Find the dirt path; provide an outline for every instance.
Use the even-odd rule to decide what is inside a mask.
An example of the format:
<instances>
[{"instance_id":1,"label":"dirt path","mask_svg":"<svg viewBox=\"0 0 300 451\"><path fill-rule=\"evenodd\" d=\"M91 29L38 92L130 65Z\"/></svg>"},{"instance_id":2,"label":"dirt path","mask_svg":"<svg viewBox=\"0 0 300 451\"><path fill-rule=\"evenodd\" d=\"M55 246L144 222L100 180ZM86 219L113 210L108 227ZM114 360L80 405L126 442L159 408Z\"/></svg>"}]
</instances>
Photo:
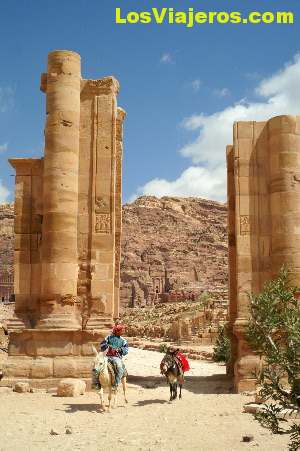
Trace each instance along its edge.
<instances>
[{"instance_id":1,"label":"dirt path","mask_svg":"<svg viewBox=\"0 0 300 451\"><path fill-rule=\"evenodd\" d=\"M251 415L241 413L243 404L252 400L246 396L230 394L230 384L224 374L224 367L212 363L200 361L191 361L192 368L185 387L182 400L168 403L169 392L165 382L159 374L158 366L163 354L131 348L126 364L130 373L135 376L128 389L129 403L125 408L121 394L118 401L118 407L109 413L99 413L99 399L97 393L88 393L78 398L59 398L47 393L24 394L8 393L0 393L0 451L84 450L109 451L121 450L130 451L191 451L243 451L257 449L264 451L282 451L286 449L287 437L275 436L260 427ZM251 443L241 443L244 434L255 436ZM66 425L71 428L72 434L65 434ZM50 435L52 429L59 435Z\"/></svg>"}]
</instances>

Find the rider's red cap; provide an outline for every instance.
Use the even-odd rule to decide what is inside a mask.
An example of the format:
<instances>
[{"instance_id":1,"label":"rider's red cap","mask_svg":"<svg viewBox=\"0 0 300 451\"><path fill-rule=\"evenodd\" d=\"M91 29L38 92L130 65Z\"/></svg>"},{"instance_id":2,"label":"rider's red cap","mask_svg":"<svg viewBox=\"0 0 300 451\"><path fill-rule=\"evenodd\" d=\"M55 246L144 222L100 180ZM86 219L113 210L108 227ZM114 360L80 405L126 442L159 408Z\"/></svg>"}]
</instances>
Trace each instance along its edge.
<instances>
[{"instance_id":1,"label":"rider's red cap","mask_svg":"<svg viewBox=\"0 0 300 451\"><path fill-rule=\"evenodd\" d=\"M120 324L118 324L113 327L113 331L111 331L115 334L119 334L123 332L125 328L124 325Z\"/></svg>"}]
</instances>

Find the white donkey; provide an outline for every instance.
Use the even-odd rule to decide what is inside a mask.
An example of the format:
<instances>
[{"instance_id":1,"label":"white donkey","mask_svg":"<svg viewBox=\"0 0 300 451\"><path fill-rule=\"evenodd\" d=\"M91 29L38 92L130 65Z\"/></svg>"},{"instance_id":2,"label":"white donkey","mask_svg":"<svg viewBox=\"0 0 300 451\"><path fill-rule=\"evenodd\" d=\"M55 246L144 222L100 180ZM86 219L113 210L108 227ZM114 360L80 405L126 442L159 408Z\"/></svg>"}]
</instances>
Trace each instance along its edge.
<instances>
[{"instance_id":1,"label":"white donkey","mask_svg":"<svg viewBox=\"0 0 300 451\"><path fill-rule=\"evenodd\" d=\"M106 356L104 352L98 352L94 346L92 346L93 351L95 356L93 367L93 371L98 375L101 388L99 391L101 406L101 408L104 412L106 409L104 399L104 391L108 391L108 402L109 400L108 410L110 410L112 396L113 394L113 400L112 405L113 409L116 405L118 387L116 391L112 389L113 381L114 376L109 368L108 358ZM125 402L125 403L129 403L126 397L126 372L121 380Z\"/></svg>"}]
</instances>

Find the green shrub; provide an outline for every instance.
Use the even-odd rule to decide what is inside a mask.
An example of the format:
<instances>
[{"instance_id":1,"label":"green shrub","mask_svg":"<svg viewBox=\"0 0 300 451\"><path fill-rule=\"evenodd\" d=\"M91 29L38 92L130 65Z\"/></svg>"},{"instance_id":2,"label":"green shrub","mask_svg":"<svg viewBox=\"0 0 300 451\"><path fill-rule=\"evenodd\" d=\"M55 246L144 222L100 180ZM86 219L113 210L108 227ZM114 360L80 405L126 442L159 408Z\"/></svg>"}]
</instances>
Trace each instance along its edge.
<instances>
[{"instance_id":1,"label":"green shrub","mask_svg":"<svg viewBox=\"0 0 300 451\"><path fill-rule=\"evenodd\" d=\"M168 346L166 343L161 343L159 347L159 352L164 353L166 353L167 352Z\"/></svg>"},{"instance_id":2,"label":"green shrub","mask_svg":"<svg viewBox=\"0 0 300 451\"><path fill-rule=\"evenodd\" d=\"M298 297L300 288L292 285L287 268L282 268L277 278L265 284L263 291L259 295L250 294L250 320L247 333L247 339L252 349L262 357L264 365L260 373L256 375L261 388L260 394L264 399L275 401L275 404L265 404L265 411L256 415L256 417L264 427L271 429L273 433L291 433L290 451L294 451L300 448L300 426L295 424L288 428L282 429L281 424L282 420L278 419L278 414L285 408L300 409L300 308Z\"/></svg>"},{"instance_id":3,"label":"green shrub","mask_svg":"<svg viewBox=\"0 0 300 451\"><path fill-rule=\"evenodd\" d=\"M229 362L230 358L230 340L228 336L227 335L227 329L226 325L219 325L218 330L218 334L215 346L214 345L213 360L216 362L225 362L225 363Z\"/></svg>"}]
</instances>

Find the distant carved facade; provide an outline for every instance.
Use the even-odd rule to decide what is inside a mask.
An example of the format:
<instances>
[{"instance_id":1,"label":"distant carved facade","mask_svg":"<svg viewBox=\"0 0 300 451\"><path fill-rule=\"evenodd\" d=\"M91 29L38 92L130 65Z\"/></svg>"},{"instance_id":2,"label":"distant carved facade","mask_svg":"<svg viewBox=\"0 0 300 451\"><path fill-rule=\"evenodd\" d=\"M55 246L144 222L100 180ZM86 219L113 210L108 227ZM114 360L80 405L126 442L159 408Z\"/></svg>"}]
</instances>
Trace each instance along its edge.
<instances>
[{"instance_id":1,"label":"distant carved facade","mask_svg":"<svg viewBox=\"0 0 300 451\"><path fill-rule=\"evenodd\" d=\"M121 273L121 307L151 305L160 301L192 299L196 298L204 291L222 294L225 300L228 296L227 291L228 272L227 263L227 233L226 228L227 212L226 205L219 202L196 198L163 197L159 199L153 196L143 196L131 203L123 206L123 223Z\"/></svg>"},{"instance_id":2,"label":"distant carved facade","mask_svg":"<svg viewBox=\"0 0 300 451\"><path fill-rule=\"evenodd\" d=\"M4 302L13 301L14 285L13 275L8 273L1 273L0 276L0 302Z\"/></svg>"}]
</instances>

